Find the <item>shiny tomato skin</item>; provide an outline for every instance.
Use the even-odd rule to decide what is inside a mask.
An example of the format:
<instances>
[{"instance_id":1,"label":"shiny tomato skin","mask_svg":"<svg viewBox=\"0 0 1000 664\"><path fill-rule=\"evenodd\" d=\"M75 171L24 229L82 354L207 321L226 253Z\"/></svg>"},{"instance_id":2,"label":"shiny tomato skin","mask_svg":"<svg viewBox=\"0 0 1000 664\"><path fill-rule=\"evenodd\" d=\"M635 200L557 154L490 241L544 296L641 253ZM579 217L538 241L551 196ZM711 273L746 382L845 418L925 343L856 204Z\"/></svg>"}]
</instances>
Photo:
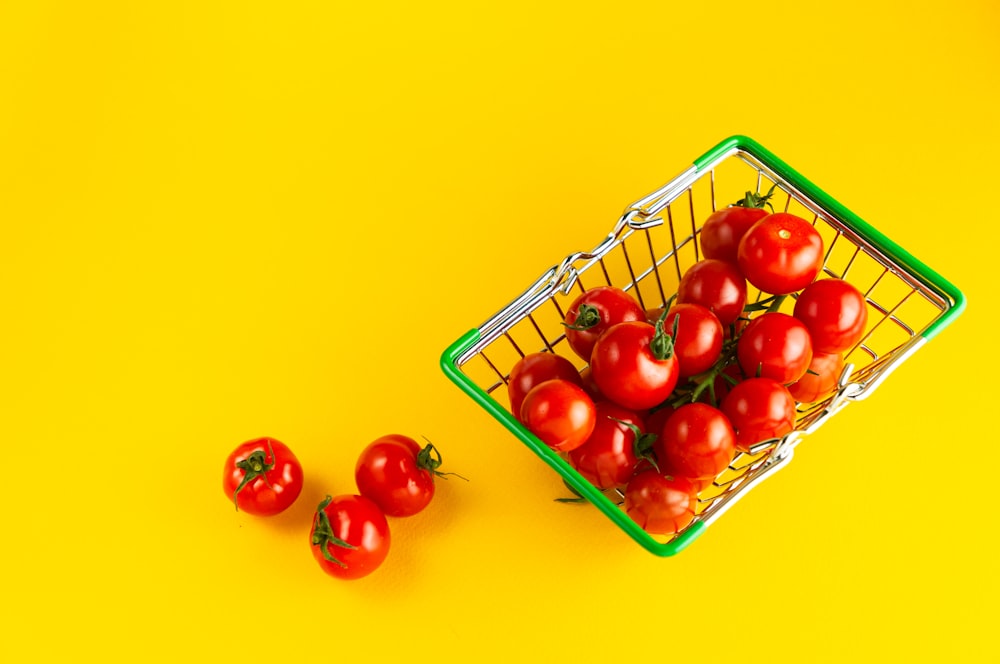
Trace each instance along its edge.
<instances>
[{"instance_id":1,"label":"shiny tomato skin","mask_svg":"<svg viewBox=\"0 0 1000 664\"><path fill-rule=\"evenodd\" d=\"M735 264L737 263L739 242L748 230L758 221L770 213L765 209L739 206L732 206L712 213L705 222L700 233L700 247L705 258L722 260Z\"/></svg>"},{"instance_id":2,"label":"shiny tomato skin","mask_svg":"<svg viewBox=\"0 0 1000 664\"><path fill-rule=\"evenodd\" d=\"M314 518L310 536L311 550L316 561L326 573L340 579L351 580L361 578L374 572L384 561L390 549L391 536L387 520L376 504L368 498L358 495L342 495L330 499L328 504L320 506ZM348 548L331 542L315 543L320 510L325 513L334 536L354 547ZM328 559L323 554L323 548L342 565Z\"/></svg>"},{"instance_id":3,"label":"shiny tomato skin","mask_svg":"<svg viewBox=\"0 0 1000 664\"><path fill-rule=\"evenodd\" d=\"M680 303L672 306L668 312L663 325L665 330L672 333L676 319L677 329L674 345L679 365L679 377L686 378L699 374L711 368L720 356L723 344L724 332L721 322L711 311L701 305L690 303Z\"/></svg>"},{"instance_id":4,"label":"shiny tomato skin","mask_svg":"<svg viewBox=\"0 0 1000 664\"><path fill-rule=\"evenodd\" d=\"M581 387L574 383L559 379L553 379L535 386L526 396L522 404L521 418L527 428L545 444L556 451L568 452L584 444L596 425L596 409L593 401Z\"/></svg>"},{"instance_id":5,"label":"shiny tomato skin","mask_svg":"<svg viewBox=\"0 0 1000 664\"><path fill-rule=\"evenodd\" d=\"M386 516L399 517L411 516L420 512L431 502L435 492L434 475L429 469L419 467L418 459L422 446L410 437L397 434L390 434L376 439L361 452L355 466L355 480L359 493L377 504Z\"/></svg>"},{"instance_id":6,"label":"shiny tomato skin","mask_svg":"<svg viewBox=\"0 0 1000 664\"><path fill-rule=\"evenodd\" d=\"M578 371L571 361L564 357L551 352L528 353L513 366L507 381L508 393L512 414L520 421L520 410L525 396L535 386L550 379L560 379L582 385L582 380Z\"/></svg>"},{"instance_id":7,"label":"shiny tomato skin","mask_svg":"<svg viewBox=\"0 0 1000 664\"><path fill-rule=\"evenodd\" d=\"M235 500L237 510L258 516L273 516L290 507L300 494L303 484L303 471L300 463L288 446L274 438L264 437L242 443L229 455L225 463L223 478L223 490L230 501ZM248 472L255 471L239 466L251 464L256 460L263 462L262 471L240 488ZM264 467L274 464L265 472Z\"/></svg>"},{"instance_id":8,"label":"shiny tomato skin","mask_svg":"<svg viewBox=\"0 0 1000 664\"><path fill-rule=\"evenodd\" d=\"M796 300L793 315L804 323L810 332L815 351L823 353L838 353L846 351L863 338L867 326L868 312L865 297L858 289L848 282L840 279L830 278L816 281L804 288Z\"/></svg>"},{"instance_id":9,"label":"shiny tomato skin","mask_svg":"<svg viewBox=\"0 0 1000 664\"><path fill-rule=\"evenodd\" d=\"M814 353L813 357L808 370L799 380L788 386L789 392L798 402L811 403L822 400L833 393L836 389L845 364L843 355L839 353Z\"/></svg>"},{"instance_id":10,"label":"shiny tomato skin","mask_svg":"<svg viewBox=\"0 0 1000 664\"><path fill-rule=\"evenodd\" d=\"M742 314L747 298L747 282L737 266L731 263L715 259L704 259L697 262L687 269L681 279L678 286L676 304L691 303L701 305L713 313L724 327L736 322Z\"/></svg>"},{"instance_id":11,"label":"shiny tomato skin","mask_svg":"<svg viewBox=\"0 0 1000 664\"><path fill-rule=\"evenodd\" d=\"M660 404L669 397L677 383L679 366L676 353L664 359L656 359L650 346L655 334L655 326L643 321L621 323L612 327L600 338L595 346L591 360L592 375L601 393L609 400L617 404L636 411L646 410Z\"/></svg>"},{"instance_id":12,"label":"shiny tomato skin","mask_svg":"<svg viewBox=\"0 0 1000 664\"><path fill-rule=\"evenodd\" d=\"M649 469L636 474L627 485L624 497L624 510L637 524L650 534L676 534L688 526L695 517L697 504L697 490L690 480L686 478L665 475L656 470Z\"/></svg>"},{"instance_id":13,"label":"shiny tomato skin","mask_svg":"<svg viewBox=\"0 0 1000 664\"><path fill-rule=\"evenodd\" d=\"M736 449L742 452L749 452L752 445L773 438L780 438L794 429L796 417L796 403L789 390L779 383L769 378L750 378L733 387L722 402L721 408L736 430Z\"/></svg>"},{"instance_id":14,"label":"shiny tomato skin","mask_svg":"<svg viewBox=\"0 0 1000 664\"><path fill-rule=\"evenodd\" d=\"M570 346L577 355L586 361L590 360L593 347L600 336L613 325L623 322L645 320L645 311L633 297L621 289L609 286L600 286L586 290L575 300L567 311L564 320L566 339ZM591 325L585 329L576 329L581 322L580 314L583 307L591 307Z\"/></svg>"},{"instance_id":15,"label":"shiny tomato skin","mask_svg":"<svg viewBox=\"0 0 1000 664\"><path fill-rule=\"evenodd\" d=\"M636 437L631 428L620 422L626 422L638 428L640 432L646 431L643 419L638 413L606 401L595 403L596 415L596 424L591 434L584 444L569 452L569 458L574 468L584 477L599 489L609 489L626 484L634 472L637 462L634 447Z\"/></svg>"},{"instance_id":16,"label":"shiny tomato skin","mask_svg":"<svg viewBox=\"0 0 1000 664\"><path fill-rule=\"evenodd\" d=\"M729 420L720 409L701 403L688 403L678 408L666 421L654 446L654 450L663 472L696 480L713 478L726 469L735 455L736 434Z\"/></svg>"},{"instance_id":17,"label":"shiny tomato skin","mask_svg":"<svg viewBox=\"0 0 1000 664\"><path fill-rule=\"evenodd\" d=\"M782 384L788 384L798 380L805 374L813 355L810 333L803 323L793 316L780 312L767 312L752 320L743 331L737 343L737 358L745 376L768 377Z\"/></svg>"},{"instance_id":18,"label":"shiny tomato skin","mask_svg":"<svg viewBox=\"0 0 1000 664\"><path fill-rule=\"evenodd\" d=\"M822 268L824 253L822 237L813 225L800 217L789 213L780 212L768 215L757 222L747 231L740 243L738 253L739 268L750 284L764 292L776 295L788 294L802 290L816 278Z\"/></svg>"}]
</instances>

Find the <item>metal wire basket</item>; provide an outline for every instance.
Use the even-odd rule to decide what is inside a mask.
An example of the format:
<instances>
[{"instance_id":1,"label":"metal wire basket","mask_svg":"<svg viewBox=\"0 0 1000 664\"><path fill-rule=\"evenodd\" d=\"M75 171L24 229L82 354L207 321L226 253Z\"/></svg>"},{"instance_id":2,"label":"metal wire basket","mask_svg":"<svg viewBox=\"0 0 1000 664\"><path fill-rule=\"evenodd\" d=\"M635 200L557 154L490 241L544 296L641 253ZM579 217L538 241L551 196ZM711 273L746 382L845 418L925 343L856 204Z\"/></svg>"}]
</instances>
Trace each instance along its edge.
<instances>
[{"instance_id":1,"label":"metal wire basket","mask_svg":"<svg viewBox=\"0 0 1000 664\"><path fill-rule=\"evenodd\" d=\"M591 502L639 544L656 555L667 556L681 551L750 489L790 461L799 442L847 404L865 399L896 367L959 315L965 306L964 295L950 283L837 202L752 139L736 135L716 145L663 187L628 206L609 234L592 250L570 254L483 324L460 337L446 349L440 362L446 375L556 471L581 496ZM699 496L695 520L678 534L668 537L648 535L620 509L621 493L597 489L573 469L563 456L543 444L510 414L506 385L511 367L527 353L545 351L558 353L581 365L565 340L563 321L567 308L582 291L601 285L613 285L632 293L647 310L664 305L675 291L683 272L700 258L698 238L701 224L713 211L743 197L746 191L765 192L775 184L771 205L810 220L823 237L825 249L824 274L852 282L865 296L869 308L868 325L862 341L845 353L846 366L837 391L816 403L798 403L796 428L780 440L739 456Z\"/></svg>"}]
</instances>

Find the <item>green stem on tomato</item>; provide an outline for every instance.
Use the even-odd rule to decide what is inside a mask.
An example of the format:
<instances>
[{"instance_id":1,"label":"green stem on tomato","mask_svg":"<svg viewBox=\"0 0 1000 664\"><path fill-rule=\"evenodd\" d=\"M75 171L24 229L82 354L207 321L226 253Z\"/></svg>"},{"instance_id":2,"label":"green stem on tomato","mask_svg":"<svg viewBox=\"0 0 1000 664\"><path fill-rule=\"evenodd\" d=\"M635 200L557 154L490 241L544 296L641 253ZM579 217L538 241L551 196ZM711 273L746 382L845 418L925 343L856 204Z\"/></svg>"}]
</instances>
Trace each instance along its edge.
<instances>
[{"instance_id":1,"label":"green stem on tomato","mask_svg":"<svg viewBox=\"0 0 1000 664\"><path fill-rule=\"evenodd\" d=\"M422 469L426 470L436 477L440 477L447 480L449 476L455 476L468 482L468 479L457 473L451 472L442 472L438 470L442 463L442 457L439 451L425 436L424 439L428 443L417 455L417 466Z\"/></svg>"},{"instance_id":2,"label":"green stem on tomato","mask_svg":"<svg viewBox=\"0 0 1000 664\"><path fill-rule=\"evenodd\" d=\"M672 335L665 332L664 325L667 314L669 310L665 308L663 312L654 325L655 330L653 339L650 342L650 349L654 358L661 361L670 359L674 353L674 340L676 337L679 320L679 316L674 317L672 328Z\"/></svg>"},{"instance_id":3,"label":"green stem on tomato","mask_svg":"<svg viewBox=\"0 0 1000 664\"><path fill-rule=\"evenodd\" d=\"M766 206L772 209L772 213L774 209L769 200L772 196L777 184L773 184L766 194L762 195L751 191L747 191L744 198L734 203L734 206L750 208L762 208Z\"/></svg>"},{"instance_id":4,"label":"green stem on tomato","mask_svg":"<svg viewBox=\"0 0 1000 664\"><path fill-rule=\"evenodd\" d=\"M327 495L324 500L320 503L314 516L313 531L311 538L312 545L321 547L322 554L325 559L338 565L346 568L346 564L339 560L330 553L328 546L329 544L350 549L357 547L335 536L325 508L332 502L332 497Z\"/></svg>"},{"instance_id":5,"label":"green stem on tomato","mask_svg":"<svg viewBox=\"0 0 1000 664\"><path fill-rule=\"evenodd\" d=\"M266 473L273 469L275 464L273 448L269 440L268 443L268 451L270 454L271 462L267 463L267 454L262 450L256 450L244 459L236 463L236 467L244 471L244 475L241 481L234 491L233 496L233 502L238 512L238 506L237 497L240 491L251 482L259 477L263 477L265 482L270 486Z\"/></svg>"},{"instance_id":6,"label":"green stem on tomato","mask_svg":"<svg viewBox=\"0 0 1000 664\"><path fill-rule=\"evenodd\" d=\"M592 305L584 303L580 305L576 317L571 325L564 322L563 324L566 328L577 331L583 331L596 326L601 322L600 314L597 308Z\"/></svg>"}]
</instances>

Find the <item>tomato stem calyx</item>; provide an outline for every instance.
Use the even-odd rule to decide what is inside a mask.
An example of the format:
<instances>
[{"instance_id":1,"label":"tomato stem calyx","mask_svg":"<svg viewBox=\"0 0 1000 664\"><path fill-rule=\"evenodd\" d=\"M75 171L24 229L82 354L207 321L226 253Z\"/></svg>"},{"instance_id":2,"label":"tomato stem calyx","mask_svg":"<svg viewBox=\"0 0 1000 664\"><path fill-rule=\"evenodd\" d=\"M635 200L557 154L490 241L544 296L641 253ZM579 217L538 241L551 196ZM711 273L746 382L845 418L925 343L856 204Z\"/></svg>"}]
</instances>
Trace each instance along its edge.
<instances>
[{"instance_id":1,"label":"tomato stem calyx","mask_svg":"<svg viewBox=\"0 0 1000 664\"><path fill-rule=\"evenodd\" d=\"M262 450L256 450L249 455L244 459L235 463L236 467L244 471L244 475L241 481L234 491L233 496L233 501L237 511L239 511L237 496L244 487L259 477L263 477L264 481L270 486L266 473L273 469L275 465L273 448L269 440L268 443L268 450L271 460L270 464L267 461L267 454Z\"/></svg>"},{"instance_id":2,"label":"tomato stem calyx","mask_svg":"<svg viewBox=\"0 0 1000 664\"><path fill-rule=\"evenodd\" d=\"M321 547L322 554L325 559L342 567L347 568L346 564L339 560L331 554L328 548L329 544L349 549L355 549L355 546L335 536L328 516L324 510L332 501L332 497L328 495L319 505L314 517L313 532L311 538L312 545Z\"/></svg>"},{"instance_id":3,"label":"tomato stem calyx","mask_svg":"<svg viewBox=\"0 0 1000 664\"><path fill-rule=\"evenodd\" d=\"M417 466L422 469L426 470L436 477L447 479L451 476L455 476L463 480L470 481L458 473L450 472L442 472L438 470L442 463L442 457L439 451L425 436L424 438L427 444L417 455Z\"/></svg>"},{"instance_id":4,"label":"tomato stem calyx","mask_svg":"<svg viewBox=\"0 0 1000 664\"><path fill-rule=\"evenodd\" d=\"M766 206L772 209L772 213L774 209L769 200L772 196L777 184L773 184L765 195L750 191L747 191L744 198L732 204L737 207L756 208L762 208Z\"/></svg>"},{"instance_id":5,"label":"tomato stem calyx","mask_svg":"<svg viewBox=\"0 0 1000 664\"><path fill-rule=\"evenodd\" d=\"M638 462L644 460L648 462L659 472L659 467L653 451L654 444L658 437L657 434L649 432L643 433L635 424L613 417L608 418L630 429L634 435L633 446L633 452Z\"/></svg>"},{"instance_id":6,"label":"tomato stem calyx","mask_svg":"<svg viewBox=\"0 0 1000 664\"><path fill-rule=\"evenodd\" d=\"M596 326L601 323L601 318L598 309L592 305L584 303L580 305L575 319L572 324L562 323L566 328L577 331L584 331Z\"/></svg>"},{"instance_id":7,"label":"tomato stem calyx","mask_svg":"<svg viewBox=\"0 0 1000 664\"><path fill-rule=\"evenodd\" d=\"M665 309L655 324L655 332L653 338L650 342L650 349L654 358L661 361L670 359L674 354L674 340L677 334L680 313L673 318L672 333L668 334L665 330L664 325L669 309Z\"/></svg>"}]
</instances>

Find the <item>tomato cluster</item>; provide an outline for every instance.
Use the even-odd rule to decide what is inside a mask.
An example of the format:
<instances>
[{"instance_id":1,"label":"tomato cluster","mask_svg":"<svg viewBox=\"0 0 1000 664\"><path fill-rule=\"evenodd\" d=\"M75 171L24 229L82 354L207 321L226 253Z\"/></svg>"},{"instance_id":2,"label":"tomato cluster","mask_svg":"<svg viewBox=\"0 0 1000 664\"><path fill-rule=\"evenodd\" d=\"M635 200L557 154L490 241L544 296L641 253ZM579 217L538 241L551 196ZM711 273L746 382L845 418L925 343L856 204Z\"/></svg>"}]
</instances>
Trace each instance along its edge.
<instances>
[{"instance_id":1,"label":"tomato cluster","mask_svg":"<svg viewBox=\"0 0 1000 664\"><path fill-rule=\"evenodd\" d=\"M325 497L314 513L310 533L312 554L322 569L332 576L343 579L356 579L368 575L380 566L388 555L391 539L388 517L405 517L420 513L431 501L435 492L434 478L455 474L438 471L442 461L439 451L429 441L424 447L408 436L390 434L376 439L361 452L355 465L355 479L359 493ZM288 446L273 438L260 438L242 443L226 459L222 488L239 510L258 516L272 516L290 508L303 488L303 468Z\"/></svg>"},{"instance_id":2,"label":"tomato cluster","mask_svg":"<svg viewBox=\"0 0 1000 664\"><path fill-rule=\"evenodd\" d=\"M544 443L560 453L585 478L601 490L618 489L624 494L623 508L643 529L656 534L676 534L695 518L698 495L729 467L736 455L783 436L795 428L798 402L817 402L835 390L844 366L843 354L861 340L868 324L866 299L850 282L821 276L824 256L823 238L811 223L790 213L764 210L770 195L747 194L745 200L710 215L699 236L703 257L682 274L676 295L662 308L646 311L633 296L618 287L602 286L586 290L570 306L563 321L568 348L585 363L582 372L568 357L549 352L527 354L511 369L508 386L512 414ZM762 297L748 304L748 287L759 289ZM794 307L782 307L787 296L794 297Z\"/></svg>"}]
</instances>

